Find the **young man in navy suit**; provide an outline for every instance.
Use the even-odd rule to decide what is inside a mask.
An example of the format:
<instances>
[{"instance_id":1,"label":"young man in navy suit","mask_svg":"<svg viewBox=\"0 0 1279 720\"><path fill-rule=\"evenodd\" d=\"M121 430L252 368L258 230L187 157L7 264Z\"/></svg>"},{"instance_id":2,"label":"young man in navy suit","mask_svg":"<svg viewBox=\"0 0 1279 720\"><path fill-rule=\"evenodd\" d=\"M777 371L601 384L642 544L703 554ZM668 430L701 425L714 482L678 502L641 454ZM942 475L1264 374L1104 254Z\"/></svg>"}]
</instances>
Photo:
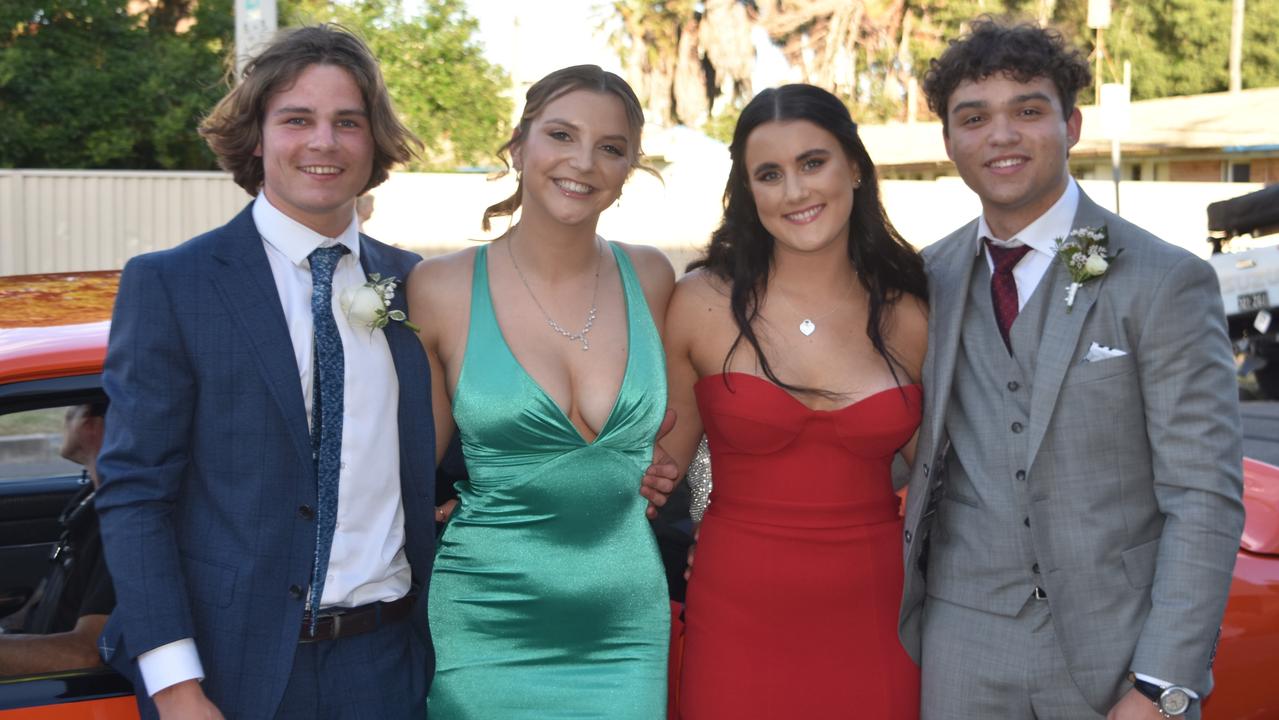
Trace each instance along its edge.
<instances>
[{"instance_id":1,"label":"young man in navy suit","mask_svg":"<svg viewBox=\"0 0 1279 720\"><path fill-rule=\"evenodd\" d=\"M222 164L255 199L229 223L170 250L135 257L123 271L103 377L110 404L97 505L119 602L99 646L105 659L134 680L143 717L421 718L433 664L423 601L433 555L433 433L427 360L411 328L394 319L403 308L403 293L386 290L406 277L419 258L359 233L355 198L386 180L390 166L409 159L421 144L397 119L375 60L363 42L342 29L317 25L285 32L248 65L239 84L215 108L200 129Z\"/></svg>"}]
</instances>

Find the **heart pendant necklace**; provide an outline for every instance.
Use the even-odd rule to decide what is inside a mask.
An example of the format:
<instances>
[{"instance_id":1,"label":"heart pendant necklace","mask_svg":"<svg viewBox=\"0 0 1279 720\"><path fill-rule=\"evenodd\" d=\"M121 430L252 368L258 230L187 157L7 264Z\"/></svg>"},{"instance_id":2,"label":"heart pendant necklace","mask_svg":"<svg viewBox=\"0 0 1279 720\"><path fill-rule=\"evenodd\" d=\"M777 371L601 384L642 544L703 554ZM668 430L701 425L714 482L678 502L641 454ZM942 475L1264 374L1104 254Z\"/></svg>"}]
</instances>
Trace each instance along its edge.
<instances>
[{"instance_id":1,"label":"heart pendant necklace","mask_svg":"<svg viewBox=\"0 0 1279 720\"><path fill-rule=\"evenodd\" d=\"M807 337L813 335L817 329L816 321L821 320L833 313L841 307L844 301L851 293L852 289L852 285L850 284L847 292L827 311L816 316L806 316L796 310L794 306L780 289L777 290L777 295L786 304L789 309L797 315L800 315L802 319L798 326L800 333Z\"/></svg>"}]
</instances>

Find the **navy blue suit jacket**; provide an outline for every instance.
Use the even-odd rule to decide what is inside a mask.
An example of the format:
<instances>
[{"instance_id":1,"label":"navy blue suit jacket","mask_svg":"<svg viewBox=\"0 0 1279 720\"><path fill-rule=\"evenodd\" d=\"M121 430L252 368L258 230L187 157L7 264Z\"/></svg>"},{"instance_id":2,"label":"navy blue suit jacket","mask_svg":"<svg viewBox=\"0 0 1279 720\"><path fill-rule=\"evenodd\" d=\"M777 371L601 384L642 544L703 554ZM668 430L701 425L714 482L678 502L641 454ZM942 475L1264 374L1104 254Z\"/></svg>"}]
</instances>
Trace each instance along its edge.
<instances>
[{"instance_id":1,"label":"navy blue suit jacket","mask_svg":"<svg viewBox=\"0 0 1279 720\"><path fill-rule=\"evenodd\" d=\"M102 635L103 658L140 685L136 656L182 638L194 638L206 675L202 689L227 716L270 717L279 705L289 677L299 632L315 546L315 521L299 508L316 505L316 478L299 374L276 285L249 205L228 224L169 250L134 257L124 269L114 312L103 382L110 401L104 447L97 467L103 481L96 500L109 565L119 602ZM400 322L384 328L399 379L400 474L406 526L406 553L420 594L413 625L431 671L424 599L434 551L434 443L428 362L416 335ZM419 257L360 235L363 271L405 279ZM393 301L403 310L403 291Z\"/></svg>"}]
</instances>

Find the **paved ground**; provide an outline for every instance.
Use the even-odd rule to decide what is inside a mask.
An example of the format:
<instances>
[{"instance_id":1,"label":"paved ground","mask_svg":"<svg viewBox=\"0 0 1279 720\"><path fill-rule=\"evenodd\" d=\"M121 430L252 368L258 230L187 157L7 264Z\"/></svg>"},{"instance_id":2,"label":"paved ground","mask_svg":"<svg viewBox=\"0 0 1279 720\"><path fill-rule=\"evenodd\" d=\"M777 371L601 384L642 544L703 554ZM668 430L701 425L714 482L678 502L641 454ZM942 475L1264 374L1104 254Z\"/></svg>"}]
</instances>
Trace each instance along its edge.
<instances>
[{"instance_id":1,"label":"paved ground","mask_svg":"<svg viewBox=\"0 0 1279 720\"><path fill-rule=\"evenodd\" d=\"M1279 465L1279 401L1252 401L1241 404L1244 436L1244 455L1274 465Z\"/></svg>"}]
</instances>

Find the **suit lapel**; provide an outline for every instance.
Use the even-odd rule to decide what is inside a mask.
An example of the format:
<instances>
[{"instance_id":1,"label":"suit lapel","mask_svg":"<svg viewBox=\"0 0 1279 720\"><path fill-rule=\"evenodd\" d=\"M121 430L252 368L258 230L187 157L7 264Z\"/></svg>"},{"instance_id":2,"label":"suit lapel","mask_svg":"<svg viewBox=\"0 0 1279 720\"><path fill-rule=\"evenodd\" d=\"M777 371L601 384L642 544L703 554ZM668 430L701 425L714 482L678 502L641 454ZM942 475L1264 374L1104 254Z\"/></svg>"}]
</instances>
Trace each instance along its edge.
<instances>
[{"instance_id":1,"label":"suit lapel","mask_svg":"<svg viewBox=\"0 0 1279 720\"><path fill-rule=\"evenodd\" d=\"M1028 459L1032 464L1045 435L1058 399L1065 374L1074 360L1083 325L1108 276L1104 275L1082 284L1076 295L1073 307L1068 311L1065 302L1066 291L1071 281L1068 272L1058 259L1054 258L1042 282L1049 282L1051 294L1044 299L1050 303L1041 336L1035 362L1030 411L1028 445ZM1079 206L1071 229L1097 227L1107 224L1100 209L1080 190ZM1111 240L1111 252L1118 248L1112 235Z\"/></svg>"},{"instance_id":2,"label":"suit lapel","mask_svg":"<svg viewBox=\"0 0 1279 720\"><path fill-rule=\"evenodd\" d=\"M401 399L406 400L404 386L412 379L405 375L418 371L413 361L415 351L420 349L418 340L415 334L401 322L391 321L383 329L394 361L401 388ZM407 312L406 295L403 289L406 278L397 275L395 266L386 255L384 249L361 234L361 266L366 275L378 274L383 278L396 277L398 284L389 309Z\"/></svg>"},{"instance_id":3,"label":"suit lapel","mask_svg":"<svg viewBox=\"0 0 1279 720\"><path fill-rule=\"evenodd\" d=\"M408 436L415 424L408 422L406 414L421 402L420 394L413 392L422 380L421 375L424 371L420 362L421 346L416 334L401 322L390 321L383 329L397 373L399 392L399 426L402 448L411 447L413 443L420 443L421 439ZM397 275L397 268L382 246L361 234L361 266L366 275L378 274L383 278L396 277L398 284L389 309L407 312L406 295L403 289L407 278ZM412 476L418 476L419 468L412 468ZM405 458L413 455L401 453Z\"/></svg>"},{"instance_id":4,"label":"suit lapel","mask_svg":"<svg viewBox=\"0 0 1279 720\"><path fill-rule=\"evenodd\" d=\"M213 279L221 293L224 302L242 326L244 342L252 348L271 396L281 410L300 456L307 463L311 462L312 451L309 428L299 381L299 370L279 296L261 238L252 219L251 204L226 226L227 235L212 255L218 263Z\"/></svg>"},{"instance_id":5,"label":"suit lapel","mask_svg":"<svg viewBox=\"0 0 1279 720\"><path fill-rule=\"evenodd\" d=\"M942 428L950 394L976 252L976 220L941 242L930 264L933 269L930 280L934 285L932 297L934 335L932 339L933 365L930 375L925 381L931 380L934 390L929 394L933 401L927 410L933 445L943 435Z\"/></svg>"}]
</instances>

